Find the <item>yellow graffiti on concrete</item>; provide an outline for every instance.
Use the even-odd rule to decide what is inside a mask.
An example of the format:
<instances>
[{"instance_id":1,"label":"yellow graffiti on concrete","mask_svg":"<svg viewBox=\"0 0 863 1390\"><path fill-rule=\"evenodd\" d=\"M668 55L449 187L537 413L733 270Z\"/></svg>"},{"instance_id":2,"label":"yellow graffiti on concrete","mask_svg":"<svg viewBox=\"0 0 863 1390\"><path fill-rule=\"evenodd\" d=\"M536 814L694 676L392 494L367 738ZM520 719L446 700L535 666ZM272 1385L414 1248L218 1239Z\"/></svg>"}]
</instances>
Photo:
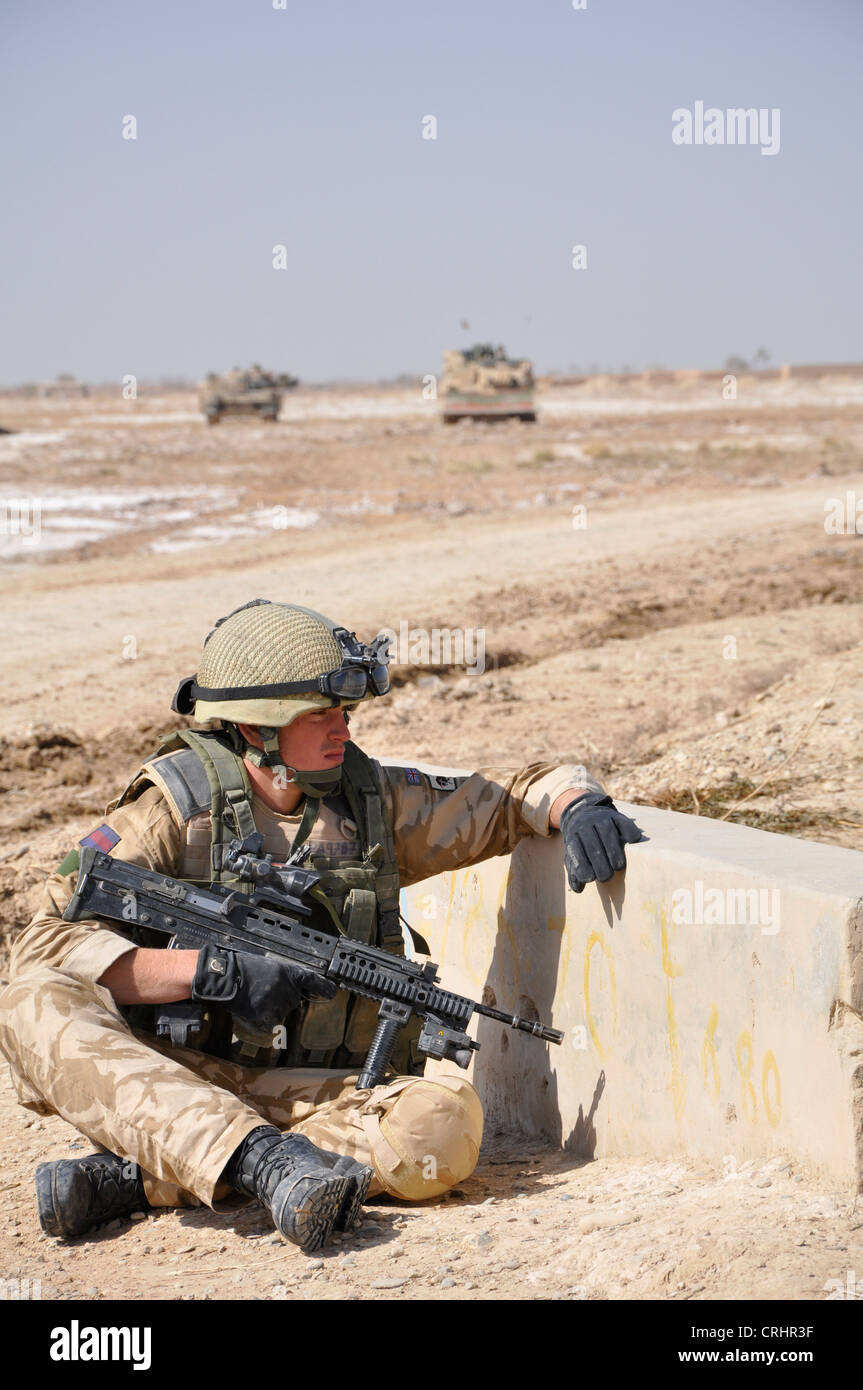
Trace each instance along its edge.
<instances>
[{"instance_id":1,"label":"yellow graffiti on concrete","mask_svg":"<svg viewBox=\"0 0 863 1390\"><path fill-rule=\"evenodd\" d=\"M743 1112L752 1124L758 1122L757 1095L752 1078L755 1061L752 1033L745 1029L737 1038L735 1054L741 1085L741 1104ZM715 1103L720 1099L720 1075L715 1036L719 1018L717 1005L712 1004L702 1047L702 1072L705 1089ZM763 1057L761 1073L762 1098L768 1123L775 1129L779 1124L781 1117L781 1085L778 1064L772 1050L767 1049ZM771 1099L771 1077L773 1094Z\"/></svg>"},{"instance_id":2,"label":"yellow graffiti on concrete","mask_svg":"<svg viewBox=\"0 0 863 1390\"><path fill-rule=\"evenodd\" d=\"M766 1113L769 1124L774 1128L778 1126L781 1116L781 1087L778 1066L773 1052L769 1049L765 1053L762 1068L762 1094ZM768 1079L772 1072L774 1078L775 1088L775 1106L770 1100L768 1088Z\"/></svg>"},{"instance_id":3,"label":"yellow graffiti on concrete","mask_svg":"<svg viewBox=\"0 0 863 1390\"><path fill-rule=\"evenodd\" d=\"M584 959L584 989L585 1011L589 1029L596 1050L601 1060L605 1060L608 1054L600 1038L595 1019L592 1012L590 994L591 954L594 946L598 946L607 963L609 978L613 1032L616 1033L617 1025L617 1003L616 980L610 948L598 932L592 932L587 940Z\"/></svg>"},{"instance_id":4,"label":"yellow graffiti on concrete","mask_svg":"<svg viewBox=\"0 0 863 1390\"><path fill-rule=\"evenodd\" d=\"M710 1096L712 1090L712 1100L718 1103L720 1091L720 1075L716 1048L715 1035L718 1022L718 1006L714 1003L711 1008L702 1048L702 1072L705 1089ZM708 1079L708 1071L712 1070L712 1089Z\"/></svg>"},{"instance_id":5,"label":"yellow graffiti on concrete","mask_svg":"<svg viewBox=\"0 0 863 1390\"><path fill-rule=\"evenodd\" d=\"M681 969L675 966L672 960L668 929L667 913L664 904L660 904L658 910L660 925L662 966L666 981L666 1008L671 1076L670 1083L675 1120L679 1123L684 1111L686 1099L686 1078L681 1066L679 1043L671 981L681 974Z\"/></svg>"},{"instance_id":6,"label":"yellow graffiti on concrete","mask_svg":"<svg viewBox=\"0 0 863 1390\"><path fill-rule=\"evenodd\" d=\"M753 1048L751 1034L747 1029L739 1035L736 1046L736 1058L741 1080L741 1102L744 1113L751 1122L755 1123L757 1119L757 1098L751 1080L753 1061Z\"/></svg>"}]
</instances>

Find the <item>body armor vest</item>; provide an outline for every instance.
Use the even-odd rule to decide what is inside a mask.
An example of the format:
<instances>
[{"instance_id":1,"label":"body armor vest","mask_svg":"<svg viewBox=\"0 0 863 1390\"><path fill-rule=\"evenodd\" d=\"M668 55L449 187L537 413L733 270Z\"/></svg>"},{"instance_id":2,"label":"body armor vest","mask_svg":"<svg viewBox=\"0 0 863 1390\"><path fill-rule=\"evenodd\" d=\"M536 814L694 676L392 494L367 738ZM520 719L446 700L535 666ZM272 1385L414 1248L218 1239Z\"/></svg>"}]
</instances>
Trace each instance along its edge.
<instances>
[{"instance_id":1,"label":"body armor vest","mask_svg":"<svg viewBox=\"0 0 863 1390\"><path fill-rule=\"evenodd\" d=\"M327 845L333 853L316 853L314 843L304 865L321 874L319 887L327 901L315 904L311 924L320 931L334 933L333 913L347 936L403 956L404 944L399 915L399 882L392 831L376 766L352 741L345 745L340 790L322 799L315 830L322 821L333 838L349 836L356 842L353 852L347 839ZM187 829L178 877L204 886L213 880L230 884L242 892L253 888L223 868L224 852L232 840L254 833L253 793L243 761L220 731L182 730L163 739L160 755L147 762L111 808L135 799L149 784L159 787ZM207 1050L247 1065L358 1068L363 1063L376 1029L378 1003L340 989L333 1000L308 1000L286 1020L283 1046L267 1048L224 1027L213 1026L201 1039ZM403 1032L392 1062L402 1074L420 1074L424 1058L415 1050L421 1022L414 1020Z\"/></svg>"}]
</instances>

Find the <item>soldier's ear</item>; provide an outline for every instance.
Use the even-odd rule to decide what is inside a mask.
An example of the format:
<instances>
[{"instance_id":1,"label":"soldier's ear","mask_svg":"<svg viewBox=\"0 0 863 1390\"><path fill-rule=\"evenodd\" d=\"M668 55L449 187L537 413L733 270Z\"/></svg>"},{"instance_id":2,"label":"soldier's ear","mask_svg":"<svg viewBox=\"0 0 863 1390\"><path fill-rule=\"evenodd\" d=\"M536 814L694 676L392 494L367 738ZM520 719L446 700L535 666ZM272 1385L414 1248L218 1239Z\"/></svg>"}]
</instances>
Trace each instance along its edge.
<instances>
[{"instance_id":1,"label":"soldier's ear","mask_svg":"<svg viewBox=\"0 0 863 1390\"><path fill-rule=\"evenodd\" d=\"M249 743L258 748L263 749L264 744L257 726L239 723L237 727L243 738Z\"/></svg>"}]
</instances>

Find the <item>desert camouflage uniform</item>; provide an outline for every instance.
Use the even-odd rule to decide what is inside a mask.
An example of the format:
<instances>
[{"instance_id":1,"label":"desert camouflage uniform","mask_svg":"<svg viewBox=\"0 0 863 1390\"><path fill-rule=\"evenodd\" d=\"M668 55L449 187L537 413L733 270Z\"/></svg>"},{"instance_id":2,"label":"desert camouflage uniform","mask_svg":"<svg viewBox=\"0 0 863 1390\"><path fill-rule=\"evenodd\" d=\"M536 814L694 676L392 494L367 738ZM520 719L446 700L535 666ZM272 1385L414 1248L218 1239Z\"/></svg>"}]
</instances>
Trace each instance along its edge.
<instances>
[{"instance_id":1,"label":"desert camouflage uniform","mask_svg":"<svg viewBox=\"0 0 863 1390\"><path fill-rule=\"evenodd\" d=\"M355 1090L356 1073L318 1068L249 1067L165 1042L130 1026L108 989L97 983L111 964L132 947L120 928L97 920L67 923L61 917L74 889L76 874L49 876L40 909L13 945L10 984L0 997L0 1048L9 1062L18 1099L29 1110L60 1115L99 1146L137 1161L151 1205L212 1204L230 1192L218 1179L235 1148L262 1121L307 1135L316 1144L373 1165L376 1177L370 1190L414 1200L439 1194L470 1174L477 1160L483 1116L476 1092L461 1074L401 1078L368 1092ZM583 769L534 764L519 770L486 768L464 778L436 778L409 768L378 766L392 827L401 886L511 851L526 834L549 834L549 810L560 793L572 788L585 789ZM109 815L105 823L120 837L111 854L137 865L182 878L207 878L210 837L208 811L184 822L162 787L155 783ZM357 856L357 826L324 802L310 838L311 850L334 864ZM286 858L301 817L279 815L254 796L254 820L276 862Z\"/></svg>"}]
</instances>

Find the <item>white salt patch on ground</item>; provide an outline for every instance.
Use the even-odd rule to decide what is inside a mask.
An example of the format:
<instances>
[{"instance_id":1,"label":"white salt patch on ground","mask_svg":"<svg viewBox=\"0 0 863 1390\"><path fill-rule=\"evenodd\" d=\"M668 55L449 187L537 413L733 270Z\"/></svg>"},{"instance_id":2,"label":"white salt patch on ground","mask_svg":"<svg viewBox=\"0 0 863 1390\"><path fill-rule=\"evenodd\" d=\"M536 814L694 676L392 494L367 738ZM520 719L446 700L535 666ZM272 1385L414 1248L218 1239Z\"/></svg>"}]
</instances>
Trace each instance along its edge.
<instances>
[{"instance_id":1,"label":"white salt patch on ground","mask_svg":"<svg viewBox=\"0 0 863 1390\"><path fill-rule=\"evenodd\" d=\"M105 540L107 530L116 529L107 524L106 529L98 530L83 527L70 534L52 531L47 533L43 531L35 542L27 543L25 539L20 537L11 537L0 534L0 560L16 559L31 554L35 556L50 551L65 550L80 545Z\"/></svg>"},{"instance_id":2,"label":"white salt patch on ground","mask_svg":"<svg viewBox=\"0 0 863 1390\"><path fill-rule=\"evenodd\" d=\"M47 431L23 430L16 434L7 435L0 435L0 463L16 461L22 453L34 448L38 448L60 442L67 437L69 431L65 430Z\"/></svg>"},{"instance_id":3,"label":"white salt patch on ground","mask_svg":"<svg viewBox=\"0 0 863 1390\"><path fill-rule=\"evenodd\" d=\"M291 507L279 504L273 507L259 508L248 514L250 520L256 527L275 530L290 529L305 529L315 526L321 519L320 513L314 509Z\"/></svg>"},{"instance_id":4,"label":"white salt patch on ground","mask_svg":"<svg viewBox=\"0 0 863 1390\"><path fill-rule=\"evenodd\" d=\"M357 392L334 395L310 393L304 397L287 397L283 400L279 418L284 421L310 419L387 418L408 416L433 417L438 413L439 401L423 399L419 388L399 393L388 392L384 395Z\"/></svg>"},{"instance_id":5,"label":"white salt patch on ground","mask_svg":"<svg viewBox=\"0 0 863 1390\"><path fill-rule=\"evenodd\" d=\"M313 528L320 523L325 513L309 508L291 507L279 504L272 507L259 507L230 522L193 526L184 531L157 539L150 544L149 549L157 553L168 553L211 544L221 544L226 540L260 534L261 531L282 531ZM334 504L326 507L326 513L342 515L392 515L396 507L391 503L376 503L367 495L348 504Z\"/></svg>"},{"instance_id":6,"label":"white salt patch on ground","mask_svg":"<svg viewBox=\"0 0 863 1390\"><path fill-rule=\"evenodd\" d=\"M229 495L225 488L194 485L185 487L114 490L93 490L83 489L55 491L34 494L40 505L43 514L63 511L76 512L96 512L126 509L125 515L139 520L138 511L143 508L162 509L169 508L174 501L182 499L199 499L213 506L222 504Z\"/></svg>"},{"instance_id":7,"label":"white salt patch on ground","mask_svg":"<svg viewBox=\"0 0 863 1390\"><path fill-rule=\"evenodd\" d=\"M724 401L721 392L721 383L716 382L716 389L705 387L691 394L671 399L653 399L637 395L585 394L583 388L572 388L566 391L552 389L547 393L540 391L536 396L537 413L555 416L606 414L611 415L649 415L732 409L736 411L780 406L792 408L811 405L823 405L826 400L837 405L863 403L863 381L853 378L823 379L810 385L791 381L760 382L751 387L741 380L736 400Z\"/></svg>"},{"instance_id":8,"label":"white salt patch on ground","mask_svg":"<svg viewBox=\"0 0 863 1390\"><path fill-rule=\"evenodd\" d=\"M227 489L219 486L191 485L173 488L98 490L87 489L61 490L26 494L19 492L0 499L0 559L14 559L99 541L109 535L157 523L168 529L224 506L231 495ZM212 543L214 536L207 535L191 544ZM176 506L178 502L197 502L197 506Z\"/></svg>"},{"instance_id":9,"label":"white salt patch on ground","mask_svg":"<svg viewBox=\"0 0 863 1390\"><path fill-rule=\"evenodd\" d=\"M70 530L79 531L85 527L97 533L105 533L122 529L121 518L91 517L83 518L79 516L61 515L51 515L50 520L50 526L49 533L58 530ZM43 521L42 535L46 535L46 529Z\"/></svg>"},{"instance_id":10,"label":"white salt patch on ground","mask_svg":"<svg viewBox=\"0 0 863 1390\"><path fill-rule=\"evenodd\" d=\"M316 525L321 520L320 513L310 509L294 508L278 505L273 507L257 508L234 521L194 526L176 534L159 538L150 544L149 549L157 553L171 553L207 545L221 544L229 540L259 535L262 530L272 530L307 529Z\"/></svg>"},{"instance_id":11,"label":"white salt patch on ground","mask_svg":"<svg viewBox=\"0 0 863 1390\"><path fill-rule=\"evenodd\" d=\"M366 495L348 504L341 505L337 504L330 509L336 514L345 515L371 514L380 515L392 515L397 511L394 503L383 504L377 503Z\"/></svg>"},{"instance_id":12,"label":"white salt patch on ground","mask_svg":"<svg viewBox=\"0 0 863 1390\"><path fill-rule=\"evenodd\" d=\"M175 536L167 536L151 543L149 549L156 553L168 553L205 546L220 545L230 540L252 536L258 534L254 527L227 522L223 524L203 525L194 527Z\"/></svg>"}]
</instances>

